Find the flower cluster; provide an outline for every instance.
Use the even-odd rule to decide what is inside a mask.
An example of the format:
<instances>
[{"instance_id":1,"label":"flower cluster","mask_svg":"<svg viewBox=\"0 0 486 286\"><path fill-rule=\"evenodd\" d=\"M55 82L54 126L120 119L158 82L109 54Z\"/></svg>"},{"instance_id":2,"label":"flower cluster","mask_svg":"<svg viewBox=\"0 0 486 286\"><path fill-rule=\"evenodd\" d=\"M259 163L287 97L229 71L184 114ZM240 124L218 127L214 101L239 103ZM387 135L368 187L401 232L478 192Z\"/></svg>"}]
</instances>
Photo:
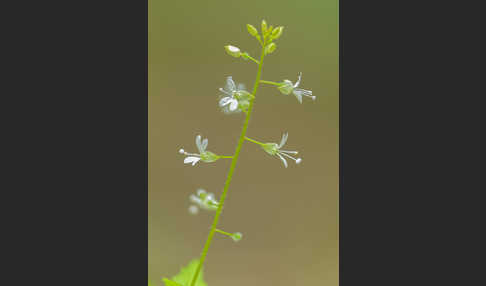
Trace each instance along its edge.
<instances>
[{"instance_id":1,"label":"flower cluster","mask_svg":"<svg viewBox=\"0 0 486 286\"><path fill-rule=\"evenodd\" d=\"M213 211L217 210L219 203L214 197L214 193L208 193L203 189L198 189L196 193L197 194L190 194L189 199L192 203L196 204L189 207L189 212L192 214L196 214L199 212L199 208L201 209Z\"/></svg>"},{"instance_id":2,"label":"flower cluster","mask_svg":"<svg viewBox=\"0 0 486 286\"><path fill-rule=\"evenodd\" d=\"M226 81L223 88L218 89L223 94L219 96L218 105L224 114L247 113L234 155L230 156L221 156L206 150L208 145L208 139L202 139L201 135L197 135L195 140L198 153L189 153L180 148L179 153L186 155L183 163L195 165L200 161L210 163L222 158L231 158L232 162L220 200L216 200L213 193L209 193L202 189L198 189L195 194L188 196L191 203L188 210L192 214L197 214L200 209L211 211L216 211L208 238L205 245L205 249L202 253L199 266L192 275L191 284L186 286L195 286L205 258L207 251L215 232L231 237L235 241L241 240L243 234L239 232L231 233L217 229L218 220L223 208L224 202L244 140L250 141L259 145L269 155L279 158L286 169L290 158L297 164L301 163L303 159L294 157L299 152L295 151L282 150L288 138L288 133L284 133L279 144L275 143L265 143L246 137L247 129L254 103L255 93L260 83L271 84L285 95L293 94L301 104L305 95L315 101L316 97L312 95L312 91L299 88L302 78L302 73L299 73L296 83L286 79L280 82L265 81L261 79L264 56L274 53L278 47L274 41L280 38L284 29L281 25L277 27L269 26L263 19L260 33L254 26L247 24L248 33L258 41L262 47L260 60L255 59L246 52L242 52L238 47L231 45L225 45L226 53L235 58L241 58L247 61L251 60L258 65L258 69L253 94L246 91L242 83L236 84L231 76L226 77ZM178 283L164 278L166 286L179 284Z\"/></svg>"}]
</instances>

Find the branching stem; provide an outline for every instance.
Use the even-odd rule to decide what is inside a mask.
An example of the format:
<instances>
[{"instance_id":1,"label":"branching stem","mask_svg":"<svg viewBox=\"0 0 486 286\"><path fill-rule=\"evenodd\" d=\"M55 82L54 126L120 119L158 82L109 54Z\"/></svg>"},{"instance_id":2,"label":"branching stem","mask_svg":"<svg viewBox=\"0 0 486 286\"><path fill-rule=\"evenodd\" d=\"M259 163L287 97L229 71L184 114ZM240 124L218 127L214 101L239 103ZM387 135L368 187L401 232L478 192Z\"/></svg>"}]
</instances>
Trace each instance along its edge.
<instances>
[{"instance_id":1,"label":"branching stem","mask_svg":"<svg viewBox=\"0 0 486 286\"><path fill-rule=\"evenodd\" d=\"M261 80L260 80L261 84L262 83L278 86L280 86L283 84L271 81Z\"/></svg>"},{"instance_id":2,"label":"branching stem","mask_svg":"<svg viewBox=\"0 0 486 286\"><path fill-rule=\"evenodd\" d=\"M245 139L249 141L262 146L263 145L265 145L265 143L260 142L256 140L249 138L245 136Z\"/></svg>"},{"instance_id":3,"label":"branching stem","mask_svg":"<svg viewBox=\"0 0 486 286\"><path fill-rule=\"evenodd\" d=\"M199 260L199 264L195 272L192 280L190 286L195 286L196 281L199 274L204 263L206 257L214 235L216 231L218 223L220 217L227 193L234 172L241 148L243 144L248 126L254 102L254 100L251 100L246 115L239 140L237 144L235 152L232 159L230 167L217 210L209 233L205 244ZM257 91L259 86L263 64L265 45L262 45L261 57L260 58L255 83L253 89L252 95L255 97Z\"/></svg>"}]
</instances>

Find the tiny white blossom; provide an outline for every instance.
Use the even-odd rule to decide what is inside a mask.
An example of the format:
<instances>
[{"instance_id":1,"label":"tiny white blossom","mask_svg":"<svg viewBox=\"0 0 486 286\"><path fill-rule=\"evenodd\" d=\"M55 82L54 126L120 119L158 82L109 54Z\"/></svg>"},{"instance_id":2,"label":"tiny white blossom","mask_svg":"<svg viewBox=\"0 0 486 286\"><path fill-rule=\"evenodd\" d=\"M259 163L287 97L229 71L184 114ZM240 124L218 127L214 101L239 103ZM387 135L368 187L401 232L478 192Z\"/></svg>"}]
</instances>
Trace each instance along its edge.
<instances>
[{"instance_id":1,"label":"tiny white blossom","mask_svg":"<svg viewBox=\"0 0 486 286\"><path fill-rule=\"evenodd\" d=\"M236 85L231 76L227 76L226 83L224 88L220 88L219 90L226 95L219 100L219 105L223 112L227 114L238 113L245 110L248 107L249 103L248 101L251 96L248 92L245 91L245 87L242 83Z\"/></svg>"},{"instance_id":2,"label":"tiny white blossom","mask_svg":"<svg viewBox=\"0 0 486 286\"><path fill-rule=\"evenodd\" d=\"M219 156L211 152L206 150L208 143L208 139L205 139L201 140L201 135L197 135L196 138L196 145L199 152L199 154L191 153L186 152L185 150L181 148L178 152L187 156L184 160L185 165L186 164L190 164L194 165L201 160L204 162L213 162L219 159Z\"/></svg>"},{"instance_id":3,"label":"tiny white blossom","mask_svg":"<svg viewBox=\"0 0 486 286\"><path fill-rule=\"evenodd\" d=\"M204 190L202 189L198 189L196 193L196 195L192 194L189 196L189 200L196 205L190 205L190 210L189 210L191 214L195 214L198 212L199 208L206 210L211 210L209 211L215 210L218 208L219 202L215 200L214 195L213 193L208 193Z\"/></svg>"},{"instance_id":4,"label":"tiny white blossom","mask_svg":"<svg viewBox=\"0 0 486 286\"><path fill-rule=\"evenodd\" d=\"M300 164L302 160L301 158L295 158L290 155L290 154L295 155L299 153L296 151L291 151L281 150L281 149L285 144L288 138L288 133L284 133L281 140L280 144L272 143L267 143L263 145L262 146L262 147L265 151L271 155L276 156L280 159L287 169L288 165L287 161L284 157L290 158L296 162L296 164Z\"/></svg>"},{"instance_id":5,"label":"tiny white blossom","mask_svg":"<svg viewBox=\"0 0 486 286\"><path fill-rule=\"evenodd\" d=\"M314 96L312 96L312 91L299 88L297 87L299 86L301 81L302 73L299 73L297 82L294 84L289 80L284 80L283 82L278 88L283 94L287 95L291 93L292 92L296 97L299 102L302 103L302 96L306 96L312 98L310 99L314 100L317 98Z\"/></svg>"},{"instance_id":6,"label":"tiny white blossom","mask_svg":"<svg viewBox=\"0 0 486 286\"><path fill-rule=\"evenodd\" d=\"M193 205L191 205L188 209L189 213L194 215L198 214L199 210L197 206Z\"/></svg>"}]
</instances>

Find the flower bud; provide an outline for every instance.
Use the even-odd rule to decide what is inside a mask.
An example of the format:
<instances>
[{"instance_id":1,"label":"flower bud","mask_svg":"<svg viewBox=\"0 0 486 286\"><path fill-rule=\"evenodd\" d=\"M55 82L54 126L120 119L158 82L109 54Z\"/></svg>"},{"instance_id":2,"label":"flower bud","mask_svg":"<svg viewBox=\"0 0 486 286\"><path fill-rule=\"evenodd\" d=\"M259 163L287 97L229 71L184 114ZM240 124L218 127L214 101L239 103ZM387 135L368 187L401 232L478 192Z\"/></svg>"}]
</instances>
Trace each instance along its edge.
<instances>
[{"instance_id":1,"label":"flower bud","mask_svg":"<svg viewBox=\"0 0 486 286\"><path fill-rule=\"evenodd\" d=\"M247 24L247 29L250 35L255 36L257 36L258 35L258 31L257 30L253 25L249 24Z\"/></svg>"},{"instance_id":2,"label":"flower bud","mask_svg":"<svg viewBox=\"0 0 486 286\"><path fill-rule=\"evenodd\" d=\"M267 24L265 20L262 20L261 27L263 36L264 34L265 36L265 34L267 30Z\"/></svg>"},{"instance_id":3,"label":"flower bud","mask_svg":"<svg viewBox=\"0 0 486 286\"><path fill-rule=\"evenodd\" d=\"M273 43L271 43L265 47L265 54L269 54L273 52L276 48L276 44L272 42Z\"/></svg>"},{"instance_id":4,"label":"flower bud","mask_svg":"<svg viewBox=\"0 0 486 286\"><path fill-rule=\"evenodd\" d=\"M227 45L226 47L225 45L225 49L228 54L232 56L237 58L241 56L241 52L239 48L235 47L236 46Z\"/></svg>"},{"instance_id":5,"label":"flower bud","mask_svg":"<svg viewBox=\"0 0 486 286\"><path fill-rule=\"evenodd\" d=\"M275 28L272 33L272 39L277 39L281 36L283 32L283 28L285 27L282 26L278 26L280 27Z\"/></svg>"},{"instance_id":6,"label":"flower bud","mask_svg":"<svg viewBox=\"0 0 486 286\"><path fill-rule=\"evenodd\" d=\"M242 238L242 233L238 232L235 232L237 233L232 234L231 238L236 242L240 241Z\"/></svg>"}]
</instances>

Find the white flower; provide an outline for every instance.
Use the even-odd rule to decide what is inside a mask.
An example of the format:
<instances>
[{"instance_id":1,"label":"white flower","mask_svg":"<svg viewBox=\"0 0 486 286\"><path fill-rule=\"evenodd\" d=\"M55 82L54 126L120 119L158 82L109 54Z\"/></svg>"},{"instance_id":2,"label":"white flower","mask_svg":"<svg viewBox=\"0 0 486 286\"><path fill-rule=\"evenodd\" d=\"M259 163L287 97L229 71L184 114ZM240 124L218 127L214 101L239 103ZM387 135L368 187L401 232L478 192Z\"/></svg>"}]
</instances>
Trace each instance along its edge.
<instances>
[{"instance_id":1,"label":"white flower","mask_svg":"<svg viewBox=\"0 0 486 286\"><path fill-rule=\"evenodd\" d=\"M196 138L196 145L199 152L199 154L189 153L182 149L179 150L179 153L189 156L184 159L184 163L187 164L191 163L193 167L197 162L201 160L204 162L213 162L219 159L221 157L211 152L206 150L208 143L208 139L205 139L201 141L201 135L197 135Z\"/></svg>"},{"instance_id":2,"label":"white flower","mask_svg":"<svg viewBox=\"0 0 486 286\"><path fill-rule=\"evenodd\" d=\"M281 140L280 144L272 143L267 143L262 145L262 147L265 151L271 155L276 156L280 157L279 158L283 163L286 168L288 167L287 161L284 157L290 158L290 159L294 160L297 164L301 163L302 159L300 158L295 158L289 155L291 154L295 155L299 153L296 151L290 151L280 150L285 144L287 140L288 136L288 133L284 133Z\"/></svg>"},{"instance_id":3,"label":"white flower","mask_svg":"<svg viewBox=\"0 0 486 286\"><path fill-rule=\"evenodd\" d=\"M189 196L189 200L196 205L191 205L189 208L189 212L192 214L197 214L199 209L199 208L212 211L217 210L218 206L219 206L219 202L215 200L214 195L213 193L208 193L203 189L198 189L196 193L196 195L192 194Z\"/></svg>"},{"instance_id":4,"label":"white flower","mask_svg":"<svg viewBox=\"0 0 486 286\"><path fill-rule=\"evenodd\" d=\"M227 76L226 83L224 88L218 89L225 94L226 96L220 99L219 105L224 113L228 114L241 112L246 110L249 104L249 99L252 96L247 92L245 90L245 86L240 83L237 87L234 81L233 81L231 76Z\"/></svg>"},{"instance_id":5,"label":"white flower","mask_svg":"<svg viewBox=\"0 0 486 286\"><path fill-rule=\"evenodd\" d=\"M301 104L302 102L302 96L306 96L312 98L310 99L314 100L317 98L314 96L312 96L312 91L299 88L297 87L299 86L301 81L302 73L299 73L298 77L298 81L294 84L289 80L284 80L283 82L278 88L283 94L287 95L291 93L292 92L296 97Z\"/></svg>"}]
</instances>

